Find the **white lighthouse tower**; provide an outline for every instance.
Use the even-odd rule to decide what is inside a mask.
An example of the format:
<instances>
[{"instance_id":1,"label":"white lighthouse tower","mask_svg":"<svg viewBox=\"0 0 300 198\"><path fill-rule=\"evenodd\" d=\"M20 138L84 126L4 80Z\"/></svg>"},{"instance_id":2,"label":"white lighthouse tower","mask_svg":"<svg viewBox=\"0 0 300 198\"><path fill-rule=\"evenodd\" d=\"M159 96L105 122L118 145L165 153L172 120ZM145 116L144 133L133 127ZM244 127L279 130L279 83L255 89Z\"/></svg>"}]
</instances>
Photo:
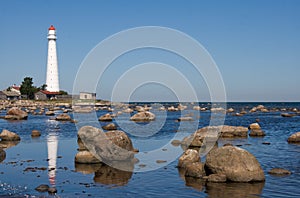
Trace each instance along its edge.
<instances>
[{"instance_id":1,"label":"white lighthouse tower","mask_svg":"<svg viewBox=\"0 0 300 198\"><path fill-rule=\"evenodd\" d=\"M56 34L56 30L54 26L52 24L48 30L48 52L47 63L47 67L46 86L47 84L46 90L50 92L59 92L59 86L58 67L57 55L56 46L56 38L57 40Z\"/></svg>"}]
</instances>

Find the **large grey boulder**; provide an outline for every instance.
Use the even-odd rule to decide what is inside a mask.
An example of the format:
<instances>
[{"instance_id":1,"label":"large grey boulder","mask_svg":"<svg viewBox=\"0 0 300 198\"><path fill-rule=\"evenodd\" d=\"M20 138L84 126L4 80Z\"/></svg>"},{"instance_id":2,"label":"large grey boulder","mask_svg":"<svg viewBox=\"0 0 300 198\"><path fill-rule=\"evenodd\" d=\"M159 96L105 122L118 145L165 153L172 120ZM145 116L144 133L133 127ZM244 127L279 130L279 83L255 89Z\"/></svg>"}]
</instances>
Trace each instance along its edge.
<instances>
[{"instance_id":1,"label":"large grey boulder","mask_svg":"<svg viewBox=\"0 0 300 198\"><path fill-rule=\"evenodd\" d=\"M12 120L26 120L28 117L28 113L26 113L26 112L22 110L17 107L13 107L9 109L4 117L5 119Z\"/></svg>"},{"instance_id":2,"label":"large grey boulder","mask_svg":"<svg viewBox=\"0 0 300 198\"><path fill-rule=\"evenodd\" d=\"M84 126L78 131L78 135L81 140L88 151L100 161L105 163L110 164L115 161L121 161L132 160L134 156L134 150L131 139L127 136L125 132L117 130L111 131L105 133L101 130L97 128L90 126Z\"/></svg>"},{"instance_id":3,"label":"large grey boulder","mask_svg":"<svg viewBox=\"0 0 300 198\"><path fill-rule=\"evenodd\" d=\"M265 179L264 173L258 161L252 154L245 150L237 147L231 146L226 146L217 149L211 150L208 154L206 158L205 168L207 174L221 174L226 175L227 181L238 182L253 182L264 181Z\"/></svg>"}]
</instances>

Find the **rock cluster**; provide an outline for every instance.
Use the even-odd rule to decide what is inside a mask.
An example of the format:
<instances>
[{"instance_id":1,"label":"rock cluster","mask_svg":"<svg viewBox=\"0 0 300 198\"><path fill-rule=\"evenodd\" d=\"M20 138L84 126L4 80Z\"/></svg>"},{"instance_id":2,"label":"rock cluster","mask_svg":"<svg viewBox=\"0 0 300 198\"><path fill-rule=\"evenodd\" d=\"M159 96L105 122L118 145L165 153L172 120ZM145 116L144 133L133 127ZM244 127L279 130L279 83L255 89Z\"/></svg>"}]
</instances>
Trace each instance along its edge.
<instances>
[{"instance_id":1,"label":"rock cluster","mask_svg":"<svg viewBox=\"0 0 300 198\"><path fill-rule=\"evenodd\" d=\"M227 182L261 182L265 181L264 173L258 161L252 154L245 150L240 148L228 145L229 146L225 146L211 150L206 157L206 162L204 163L201 162L198 151L190 149L186 150L179 159L178 164L178 168L183 169L185 177L199 178L206 182L212 182L216 183Z\"/></svg>"},{"instance_id":2,"label":"rock cluster","mask_svg":"<svg viewBox=\"0 0 300 198\"><path fill-rule=\"evenodd\" d=\"M17 107L13 107L9 109L4 117L5 119L12 120L26 120L28 117L28 113L27 113L19 108Z\"/></svg>"}]
</instances>

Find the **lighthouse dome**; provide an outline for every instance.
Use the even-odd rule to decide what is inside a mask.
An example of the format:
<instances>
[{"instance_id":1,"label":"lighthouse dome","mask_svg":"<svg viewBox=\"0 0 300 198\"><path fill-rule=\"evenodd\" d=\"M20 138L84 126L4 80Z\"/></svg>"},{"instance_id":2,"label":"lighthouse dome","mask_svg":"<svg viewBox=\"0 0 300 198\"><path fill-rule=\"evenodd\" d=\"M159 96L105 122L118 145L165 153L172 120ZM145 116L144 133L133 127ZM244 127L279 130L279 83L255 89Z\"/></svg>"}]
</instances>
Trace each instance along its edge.
<instances>
[{"instance_id":1,"label":"lighthouse dome","mask_svg":"<svg viewBox=\"0 0 300 198\"><path fill-rule=\"evenodd\" d=\"M52 24L49 28L49 30L55 30L55 28Z\"/></svg>"}]
</instances>

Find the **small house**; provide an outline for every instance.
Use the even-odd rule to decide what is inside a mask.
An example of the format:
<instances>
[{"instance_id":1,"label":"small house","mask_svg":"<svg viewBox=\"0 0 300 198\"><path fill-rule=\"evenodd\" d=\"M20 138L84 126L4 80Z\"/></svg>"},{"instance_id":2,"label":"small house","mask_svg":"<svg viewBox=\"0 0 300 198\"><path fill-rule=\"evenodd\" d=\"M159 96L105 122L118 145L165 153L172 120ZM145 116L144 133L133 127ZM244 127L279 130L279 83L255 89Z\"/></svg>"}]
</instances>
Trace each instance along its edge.
<instances>
[{"instance_id":1,"label":"small house","mask_svg":"<svg viewBox=\"0 0 300 198\"><path fill-rule=\"evenodd\" d=\"M52 92L44 90L41 90L36 93L35 94L35 100L50 100L57 99L57 96L62 94L59 92Z\"/></svg>"},{"instance_id":2,"label":"small house","mask_svg":"<svg viewBox=\"0 0 300 198\"><path fill-rule=\"evenodd\" d=\"M96 100L96 93L84 92L80 92L79 99L82 100Z\"/></svg>"}]
</instances>

